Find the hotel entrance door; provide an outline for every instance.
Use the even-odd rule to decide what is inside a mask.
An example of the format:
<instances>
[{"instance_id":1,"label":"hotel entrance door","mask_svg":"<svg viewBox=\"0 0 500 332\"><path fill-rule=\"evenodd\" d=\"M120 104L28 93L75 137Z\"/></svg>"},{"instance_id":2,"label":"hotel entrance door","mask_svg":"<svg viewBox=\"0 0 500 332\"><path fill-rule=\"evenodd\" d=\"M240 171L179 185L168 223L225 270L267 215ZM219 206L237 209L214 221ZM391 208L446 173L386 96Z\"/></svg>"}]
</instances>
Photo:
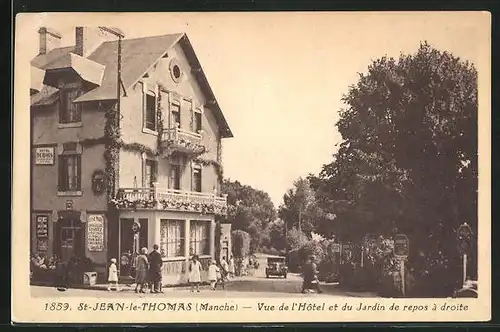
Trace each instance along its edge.
<instances>
[{"instance_id":1,"label":"hotel entrance door","mask_svg":"<svg viewBox=\"0 0 500 332\"><path fill-rule=\"evenodd\" d=\"M68 261L74 256L80 257L84 256L84 233L81 221L77 219L67 218L58 221L57 226L57 233L56 237L57 243L56 251L63 261Z\"/></svg>"}]
</instances>

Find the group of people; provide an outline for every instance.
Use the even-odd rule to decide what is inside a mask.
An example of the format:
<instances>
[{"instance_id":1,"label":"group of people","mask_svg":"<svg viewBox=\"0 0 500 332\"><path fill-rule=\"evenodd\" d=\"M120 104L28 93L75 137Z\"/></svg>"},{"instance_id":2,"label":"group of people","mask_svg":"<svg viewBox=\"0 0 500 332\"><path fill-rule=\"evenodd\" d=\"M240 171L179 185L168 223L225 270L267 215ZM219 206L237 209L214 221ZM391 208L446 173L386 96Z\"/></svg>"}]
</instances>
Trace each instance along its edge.
<instances>
[{"instance_id":1,"label":"group of people","mask_svg":"<svg viewBox=\"0 0 500 332\"><path fill-rule=\"evenodd\" d=\"M135 293L146 293L148 287L152 293L163 293L162 288L162 270L163 262L158 245L155 244L152 251L148 255L148 248L142 247L135 261ZM235 276L235 265L232 255L227 263L225 256L220 261L219 265L214 259L208 267L208 279L212 290L216 289L219 284L224 290L226 281ZM202 281L202 274L203 268L198 255L193 255L189 263L188 281L191 287L191 292L195 291L200 292L200 285ZM108 277L108 291L114 290L119 291L119 284L117 262L116 258L112 258L110 263Z\"/></svg>"},{"instance_id":2,"label":"group of people","mask_svg":"<svg viewBox=\"0 0 500 332\"><path fill-rule=\"evenodd\" d=\"M220 284L223 290L225 287L225 281L227 281L231 278L234 277L235 271L234 261L233 257L230 258L229 263L226 260L224 256L220 261L219 266L216 261L212 260L208 268L208 281L210 282L210 286L212 290L216 290L217 286ZM195 291L200 292L199 286L201 283L201 273L203 269L201 264L197 255L193 255L193 256L190 262L188 280L191 286L191 292Z\"/></svg>"},{"instance_id":3,"label":"group of people","mask_svg":"<svg viewBox=\"0 0 500 332\"><path fill-rule=\"evenodd\" d=\"M158 245L155 244L152 251L148 254L148 249L145 247L141 248L140 253L136 258L135 275L135 293L146 293L147 288L150 288L151 293L162 293L162 270L163 262ZM118 291L120 290L119 286L117 262L115 258L112 258L109 268L108 279L109 284L108 287L108 291L114 290Z\"/></svg>"}]
</instances>

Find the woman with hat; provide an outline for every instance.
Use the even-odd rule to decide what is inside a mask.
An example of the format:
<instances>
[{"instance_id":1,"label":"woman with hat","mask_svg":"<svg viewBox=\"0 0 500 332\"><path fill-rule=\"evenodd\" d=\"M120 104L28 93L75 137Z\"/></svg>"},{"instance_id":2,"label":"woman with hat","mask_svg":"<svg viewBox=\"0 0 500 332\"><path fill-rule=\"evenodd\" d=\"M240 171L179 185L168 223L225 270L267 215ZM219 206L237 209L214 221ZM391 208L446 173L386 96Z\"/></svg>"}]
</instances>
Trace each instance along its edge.
<instances>
[{"instance_id":1,"label":"woman with hat","mask_svg":"<svg viewBox=\"0 0 500 332\"><path fill-rule=\"evenodd\" d=\"M135 281L136 283L135 292L145 293L144 287L147 282L148 272L149 268L149 264L147 256L148 249L144 247L140 249L140 254L137 258L136 263L136 276Z\"/></svg>"}]
</instances>

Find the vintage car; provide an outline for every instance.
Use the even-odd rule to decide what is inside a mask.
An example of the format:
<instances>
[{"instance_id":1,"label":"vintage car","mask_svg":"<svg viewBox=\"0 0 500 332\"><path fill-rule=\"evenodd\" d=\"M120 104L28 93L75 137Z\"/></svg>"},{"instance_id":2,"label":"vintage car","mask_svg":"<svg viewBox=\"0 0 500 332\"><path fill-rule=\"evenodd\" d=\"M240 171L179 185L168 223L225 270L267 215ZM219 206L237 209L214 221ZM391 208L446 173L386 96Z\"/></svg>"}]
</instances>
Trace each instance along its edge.
<instances>
[{"instance_id":1,"label":"vintage car","mask_svg":"<svg viewBox=\"0 0 500 332\"><path fill-rule=\"evenodd\" d=\"M285 278L287 277L288 267L287 269L285 257L277 256L275 257L268 257L267 260L267 266L265 271L266 273L266 278L269 278L271 276L282 276Z\"/></svg>"}]
</instances>

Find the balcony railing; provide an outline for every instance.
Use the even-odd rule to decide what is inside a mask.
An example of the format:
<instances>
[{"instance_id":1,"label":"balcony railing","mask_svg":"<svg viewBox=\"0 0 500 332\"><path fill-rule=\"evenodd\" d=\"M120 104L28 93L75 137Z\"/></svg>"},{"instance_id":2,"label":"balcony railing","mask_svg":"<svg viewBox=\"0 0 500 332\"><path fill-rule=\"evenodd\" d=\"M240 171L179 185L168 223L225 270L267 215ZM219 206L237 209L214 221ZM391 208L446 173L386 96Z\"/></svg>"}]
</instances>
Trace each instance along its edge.
<instances>
[{"instance_id":1,"label":"balcony railing","mask_svg":"<svg viewBox=\"0 0 500 332\"><path fill-rule=\"evenodd\" d=\"M114 201L115 206L120 209L127 210L149 209L156 210L181 211L208 214L225 215L227 212L227 195L220 196L215 194L210 193L192 192L172 189L160 188L121 188L118 193L117 197Z\"/></svg>"},{"instance_id":2,"label":"balcony railing","mask_svg":"<svg viewBox=\"0 0 500 332\"><path fill-rule=\"evenodd\" d=\"M192 154L201 154L205 152L206 148L203 142L202 135L199 133L190 132L179 128L178 126L173 128L168 128L163 131L162 136L163 148L167 149L167 151L178 151L183 153Z\"/></svg>"}]
</instances>

